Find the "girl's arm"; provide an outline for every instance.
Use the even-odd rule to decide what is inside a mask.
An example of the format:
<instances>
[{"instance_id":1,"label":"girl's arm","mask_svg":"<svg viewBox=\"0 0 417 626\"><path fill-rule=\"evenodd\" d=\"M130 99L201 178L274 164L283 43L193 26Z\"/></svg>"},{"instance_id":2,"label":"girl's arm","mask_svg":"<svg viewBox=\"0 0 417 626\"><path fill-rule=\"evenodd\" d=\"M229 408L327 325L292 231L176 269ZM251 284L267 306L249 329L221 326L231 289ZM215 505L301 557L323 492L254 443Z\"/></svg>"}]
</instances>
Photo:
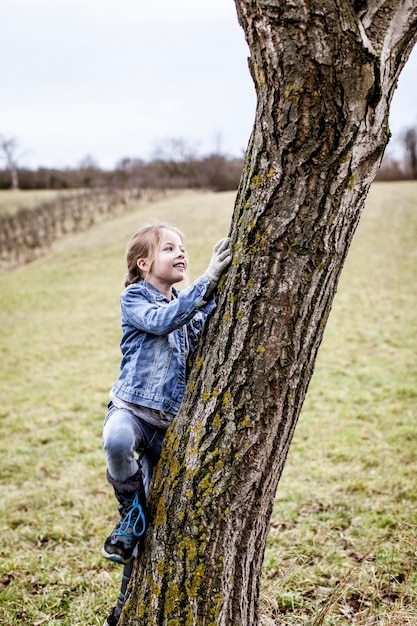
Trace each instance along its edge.
<instances>
[{"instance_id":1,"label":"girl's arm","mask_svg":"<svg viewBox=\"0 0 417 626\"><path fill-rule=\"evenodd\" d=\"M204 274L189 287L179 292L178 297L168 303L161 299L161 304L150 302L148 289L142 284L132 285L121 294L121 303L122 321L142 331L157 335L167 334L186 324L192 319L203 302L206 293L210 285L210 279ZM211 308L215 307L214 302Z\"/></svg>"}]
</instances>

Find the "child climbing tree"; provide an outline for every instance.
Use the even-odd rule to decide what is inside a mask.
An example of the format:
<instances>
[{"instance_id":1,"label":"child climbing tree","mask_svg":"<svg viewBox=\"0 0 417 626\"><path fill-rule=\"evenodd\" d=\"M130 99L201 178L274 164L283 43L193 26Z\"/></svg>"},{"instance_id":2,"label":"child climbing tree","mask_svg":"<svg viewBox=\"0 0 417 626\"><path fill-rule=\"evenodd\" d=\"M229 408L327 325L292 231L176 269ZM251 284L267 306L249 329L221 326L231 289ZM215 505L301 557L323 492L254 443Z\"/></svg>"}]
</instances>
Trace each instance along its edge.
<instances>
[{"instance_id":1,"label":"child climbing tree","mask_svg":"<svg viewBox=\"0 0 417 626\"><path fill-rule=\"evenodd\" d=\"M249 65L257 93L257 109L230 231L234 255L231 267L220 289L218 307L202 337L181 411L169 431L149 502L154 521L147 532L147 555L136 562L128 599L119 626L255 626L258 622L259 581L273 500L312 372L341 271L371 183L377 171L389 137L388 114L396 82L417 37L417 0L295 0L291 2L235 0L239 19L250 50Z\"/></svg>"}]
</instances>

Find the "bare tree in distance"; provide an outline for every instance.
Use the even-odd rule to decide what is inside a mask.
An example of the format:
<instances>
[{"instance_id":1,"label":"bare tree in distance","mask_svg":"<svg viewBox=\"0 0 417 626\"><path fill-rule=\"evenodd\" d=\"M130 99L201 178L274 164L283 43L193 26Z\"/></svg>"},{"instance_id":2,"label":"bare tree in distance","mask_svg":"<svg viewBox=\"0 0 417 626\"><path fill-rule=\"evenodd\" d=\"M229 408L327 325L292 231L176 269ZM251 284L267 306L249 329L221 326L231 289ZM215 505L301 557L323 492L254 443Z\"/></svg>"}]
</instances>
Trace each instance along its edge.
<instances>
[{"instance_id":1,"label":"bare tree in distance","mask_svg":"<svg viewBox=\"0 0 417 626\"><path fill-rule=\"evenodd\" d=\"M196 356L181 411L169 431L149 499L153 520L147 532L145 553L136 561L128 599L118 626L256 626L259 622L259 587L265 546L275 494L313 369L340 274L370 186L379 167L389 137L388 118L390 105L399 75L417 38L417 0L294 0L285 3L274 0L235 0L239 19L250 50L249 64L257 95L257 109L230 231L234 252L233 262L219 291L217 311L208 324Z\"/></svg>"},{"instance_id":2,"label":"bare tree in distance","mask_svg":"<svg viewBox=\"0 0 417 626\"><path fill-rule=\"evenodd\" d=\"M198 149L196 143L180 137L173 137L160 141L155 147L153 153L153 160L161 160L167 162L179 163L180 162L190 162L196 160L198 157Z\"/></svg>"},{"instance_id":3,"label":"bare tree in distance","mask_svg":"<svg viewBox=\"0 0 417 626\"><path fill-rule=\"evenodd\" d=\"M402 141L404 148L406 157L406 161L409 169L410 175L412 179L417 179L417 127L409 127L403 132L402 137Z\"/></svg>"},{"instance_id":4,"label":"bare tree in distance","mask_svg":"<svg viewBox=\"0 0 417 626\"><path fill-rule=\"evenodd\" d=\"M11 176L12 188L15 192L19 190L18 167L18 158L16 152L18 148L18 143L15 137L0 134L0 148L3 154L3 157L6 162L6 164Z\"/></svg>"}]
</instances>

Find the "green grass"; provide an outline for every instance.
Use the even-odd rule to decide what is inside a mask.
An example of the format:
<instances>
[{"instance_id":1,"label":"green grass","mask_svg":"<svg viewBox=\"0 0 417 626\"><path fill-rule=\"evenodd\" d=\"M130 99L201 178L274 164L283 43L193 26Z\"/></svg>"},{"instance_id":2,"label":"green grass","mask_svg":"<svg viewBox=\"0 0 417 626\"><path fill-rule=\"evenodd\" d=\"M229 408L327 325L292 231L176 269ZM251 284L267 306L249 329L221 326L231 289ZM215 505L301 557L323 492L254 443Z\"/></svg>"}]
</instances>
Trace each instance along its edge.
<instances>
[{"instance_id":1,"label":"green grass","mask_svg":"<svg viewBox=\"0 0 417 626\"><path fill-rule=\"evenodd\" d=\"M416 353L417 185L413 183L381 183L374 185L343 274L314 375L277 495L266 554L262 590L263 624L289 625L389 624L399 626L417 623L416 601L417 509L415 482L417 466L417 372ZM105 479L105 462L101 447L101 429L109 390L119 370L119 322L118 301L124 270L124 251L130 235L142 223L154 218L174 222L184 231L191 262L190 280L205 270L214 243L228 232L235 194L187 194L183 197L168 198L55 243L49 254L31 264L0 274L1 366L0 445L2 490L0 568L0 622L9 626L26 625L100 626L117 595L122 570L100 558L101 545L116 516L115 502Z\"/></svg>"}]
</instances>

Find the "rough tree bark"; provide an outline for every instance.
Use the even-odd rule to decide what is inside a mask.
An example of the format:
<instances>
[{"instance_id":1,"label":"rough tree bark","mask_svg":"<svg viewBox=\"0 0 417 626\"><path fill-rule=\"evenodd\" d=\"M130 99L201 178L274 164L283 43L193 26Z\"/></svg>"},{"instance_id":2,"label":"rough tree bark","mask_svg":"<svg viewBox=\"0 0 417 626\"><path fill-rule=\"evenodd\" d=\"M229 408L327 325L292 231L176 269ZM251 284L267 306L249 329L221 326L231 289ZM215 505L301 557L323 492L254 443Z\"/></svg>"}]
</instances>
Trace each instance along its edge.
<instances>
[{"instance_id":1,"label":"rough tree bark","mask_svg":"<svg viewBox=\"0 0 417 626\"><path fill-rule=\"evenodd\" d=\"M277 488L337 286L338 279L370 185L378 169L389 136L388 112L396 81L417 37L417 0L236 0L238 15L249 46L251 71L258 96L257 112L231 228L234 250L233 264L220 290L218 310L209 324L195 360L183 408L168 436L150 500L155 520L148 531L146 556L135 566L130 595L119 625L212 626L253 626L258 624L258 591L268 524Z\"/></svg>"}]
</instances>

